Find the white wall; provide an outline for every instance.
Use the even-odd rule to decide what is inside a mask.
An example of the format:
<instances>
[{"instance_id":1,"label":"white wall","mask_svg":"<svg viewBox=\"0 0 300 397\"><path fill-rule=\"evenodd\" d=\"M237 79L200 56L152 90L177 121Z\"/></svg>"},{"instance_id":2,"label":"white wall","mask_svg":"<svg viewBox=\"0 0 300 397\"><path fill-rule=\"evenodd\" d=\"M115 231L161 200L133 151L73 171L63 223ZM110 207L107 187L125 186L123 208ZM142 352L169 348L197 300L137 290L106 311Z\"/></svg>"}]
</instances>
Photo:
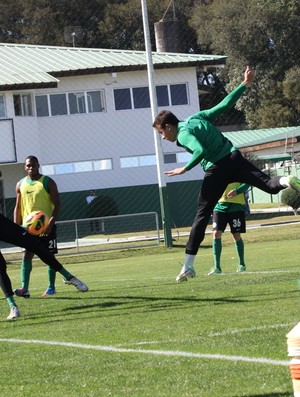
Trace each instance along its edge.
<instances>
[{"instance_id":1,"label":"white wall","mask_svg":"<svg viewBox=\"0 0 300 397\"><path fill-rule=\"evenodd\" d=\"M150 154L155 154L154 139L152 125L152 118L150 109L123 110L119 111L114 111L113 89L120 88L148 86L147 71L130 72L118 73L114 76L107 74L67 77L61 78L57 88L33 90L33 94L59 93L94 90L105 90L105 97L106 111L101 113L66 116L44 117L14 117L17 155L17 162L23 164L25 157L31 154L35 155L39 158L41 165L79 161L113 158L113 170L97 171L53 176L61 192L114 187L132 186L157 183L157 171L155 166L120 169L120 157ZM199 110L198 94L195 68L184 68L180 69L167 69L155 71L156 84L188 83L188 94L190 102L188 106L173 106L172 110L180 120ZM167 182L177 182L183 180L203 179L203 172L199 166L182 176L167 179ZM169 142L162 142L164 153L172 153L179 152L184 150ZM12 194L17 178L7 179L4 174L7 198ZM13 117L12 92L6 95L8 116ZM165 169L176 168L178 164L165 164ZM15 174L14 165L4 167L12 168Z\"/></svg>"}]
</instances>

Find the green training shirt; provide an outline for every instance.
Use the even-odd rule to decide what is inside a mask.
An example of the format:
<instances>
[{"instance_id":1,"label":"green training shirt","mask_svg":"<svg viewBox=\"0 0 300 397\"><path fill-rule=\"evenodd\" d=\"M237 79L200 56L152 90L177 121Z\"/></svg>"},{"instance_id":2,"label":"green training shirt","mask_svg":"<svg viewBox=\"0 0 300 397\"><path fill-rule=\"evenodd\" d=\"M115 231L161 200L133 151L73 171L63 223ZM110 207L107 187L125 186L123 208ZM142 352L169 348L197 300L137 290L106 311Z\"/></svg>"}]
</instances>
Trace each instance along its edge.
<instances>
[{"instance_id":1,"label":"green training shirt","mask_svg":"<svg viewBox=\"0 0 300 397\"><path fill-rule=\"evenodd\" d=\"M224 113L230 110L247 89L245 85L241 84L229 94L216 106L210 109L200 111L183 121L178 123L177 145L185 148L193 156L185 166L188 171L200 163L204 170L208 169L216 162L237 149L233 145L212 123L212 121Z\"/></svg>"}]
</instances>

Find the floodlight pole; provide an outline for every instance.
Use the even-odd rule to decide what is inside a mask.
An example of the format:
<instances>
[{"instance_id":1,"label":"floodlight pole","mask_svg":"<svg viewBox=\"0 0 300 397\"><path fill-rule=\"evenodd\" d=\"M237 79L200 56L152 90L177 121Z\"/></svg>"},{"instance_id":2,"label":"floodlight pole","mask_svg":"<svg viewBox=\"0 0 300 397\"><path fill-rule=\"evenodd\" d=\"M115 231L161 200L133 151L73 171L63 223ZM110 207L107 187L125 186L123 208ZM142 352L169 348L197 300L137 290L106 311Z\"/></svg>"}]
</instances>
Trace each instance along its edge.
<instances>
[{"instance_id":1,"label":"floodlight pole","mask_svg":"<svg viewBox=\"0 0 300 397\"><path fill-rule=\"evenodd\" d=\"M153 129L155 146L157 169L160 203L162 219L162 224L164 232L164 236L165 246L169 247L173 247L171 225L169 210L167 188L162 168L164 162L163 157L163 153L160 135ZM149 29L147 7L146 0L141 0L143 20L144 35L147 60L147 67L149 86L150 100L152 115L152 119L154 120L158 110L155 86L154 75L154 71L152 57L150 34Z\"/></svg>"}]
</instances>

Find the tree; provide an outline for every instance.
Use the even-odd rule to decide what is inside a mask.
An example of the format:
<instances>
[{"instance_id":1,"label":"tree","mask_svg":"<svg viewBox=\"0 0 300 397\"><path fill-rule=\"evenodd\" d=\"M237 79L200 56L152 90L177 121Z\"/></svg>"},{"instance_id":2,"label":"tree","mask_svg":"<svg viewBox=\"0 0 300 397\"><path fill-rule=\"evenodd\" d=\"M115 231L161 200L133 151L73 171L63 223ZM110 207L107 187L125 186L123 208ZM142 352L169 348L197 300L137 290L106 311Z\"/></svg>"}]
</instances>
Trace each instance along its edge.
<instances>
[{"instance_id":1,"label":"tree","mask_svg":"<svg viewBox=\"0 0 300 397\"><path fill-rule=\"evenodd\" d=\"M281 195L281 202L286 205L290 206L293 210L295 215L297 215L298 208L300 207L300 193L291 188L288 188L284 190Z\"/></svg>"},{"instance_id":2,"label":"tree","mask_svg":"<svg viewBox=\"0 0 300 397\"><path fill-rule=\"evenodd\" d=\"M0 0L0 34L4 31L4 41L32 44L55 45L72 45L72 43L66 43L64 39L64 29L70 27L77 27L81 29L82 35L80 42L75 42L76 46L120 49L145 50L141 4L141 0L86 0L83 4L75 0L18 0L11 2ZM176 5L176 18L183 22L181 38L183 44L184 52L193 51L198 53L197 40L194 30L187 24L187 18L195 0L184 0ZM147 0L150 32L152 37L153 50L155 50L154 23L158 21L166 14L167 18L171 17L167 11L170 0Z\"/></svg>"},{"instance_id":3,"label":"tree","mask_svg":"<svg viewBox=\"0 0 300 397\"><path fill-rule=\"evenodd\" d=\"M23 9L19 1L9 2L2 0L0 0L0 38L1 42L16 42L21 36L21 32L23 25L27 22L22 18L23 14Z\"/></svg>"},{"instance_id":4,"label":"tree","mask_svg":"<svg viewBox=\"0 0 300 397\"><path fill-rule=\"evenodd\" d=\"M263 128L290 125L298 125L300 121L299 106L299 99L295 96L286 96L283 88L286 77L294 67L300 67L299 51L300 47L300 4L298 0L250 0L246 2L238 0L232 0L228 2L221 0L202 0L196 5L190 21L191 26L197 31L199 45L208 47L211 52L228 55L225 79L230 82L229 89L233 88L241 80L241 71L247 63L255 66L257 71L257 81L247 96L240 100L241 108L245 110L246 118L251 128Z\"/></svg>"}]
</instances>

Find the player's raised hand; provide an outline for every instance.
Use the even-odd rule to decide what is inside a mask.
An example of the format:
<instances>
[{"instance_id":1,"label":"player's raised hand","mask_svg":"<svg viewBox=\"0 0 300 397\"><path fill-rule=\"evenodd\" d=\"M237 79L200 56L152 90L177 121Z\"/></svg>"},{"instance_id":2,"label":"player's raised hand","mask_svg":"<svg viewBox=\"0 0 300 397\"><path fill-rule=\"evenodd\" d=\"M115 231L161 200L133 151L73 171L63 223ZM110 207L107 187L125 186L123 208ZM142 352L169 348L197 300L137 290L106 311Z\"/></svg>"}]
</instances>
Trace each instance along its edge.
<instances>
[{"instance_id":1,"label":"player's raised hand","mask_svg":"<svg viewBox=\"0 0 300 397\"><path fill-rule=\"evenodd\" d=\"M255 81L256 74L255 70L249 65L248 65L244 73L244 79L243 83L244 85L248 85L252 83L253 83L254 79Z\"/></svg>"}]
</instances>

